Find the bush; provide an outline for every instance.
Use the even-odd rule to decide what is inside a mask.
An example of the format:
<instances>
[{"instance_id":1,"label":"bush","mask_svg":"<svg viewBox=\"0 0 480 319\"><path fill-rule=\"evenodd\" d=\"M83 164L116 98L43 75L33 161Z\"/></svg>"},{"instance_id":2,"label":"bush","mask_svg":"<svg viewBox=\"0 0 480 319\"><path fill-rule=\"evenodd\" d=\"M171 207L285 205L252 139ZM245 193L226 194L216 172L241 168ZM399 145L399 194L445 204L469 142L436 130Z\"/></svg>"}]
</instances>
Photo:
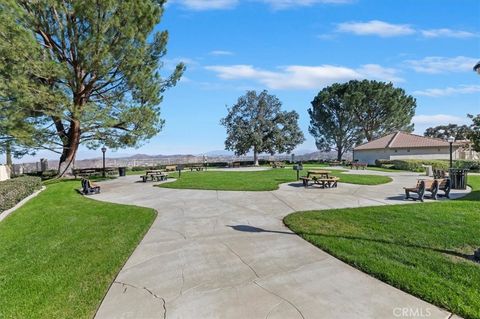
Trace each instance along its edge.
<instances>
[{"instance_id":1,"label":"bush","mask_svg":"<svg viewBox=\"0 0 480 319\"><path fill-rule=\"evenodd\" d=\"M455 168L466 169L473 171L479 171L480 169L480 161L470 160L458 160L454 161L453 165Z\"/></svg>"},{"instance_id":2,"label":"bush","mask_svg":"<svg viewBox=\"0 0 480 319\"><path fill-rule=\"evenodd\" d=\"M412 171L417 172L422 172L426 169L421 166L423 165L431 165L434 169L445 170L449 169L449 160L393 160L390 161L393 165L395 169ZM478 171L480 167L480 162L473 160L454 160L453 163L453 167L456 168L467 169L473 171ZM379 161L384 162L383 159Z\"/></svg>"},{"instance_id":3,"label":"bush","mask_svg":"<svg viewBox=\"0 0 480 319\"><path fill-rule=\"evenodd\" d=\"M0 212L4 211L15 206L19 202L26 197L30 195L36 191L36 190L40 189L42 185L40 177L24 176L0 182Z\"/></svg>"},{"instance_id":4,"label":"bush","mask_svg":"<svg viewBox=\"0 0 480 319\"><path fill-rule=\"evenodd\" d=\"M375 161L375 166L380 167L393 166L393 160L382 159L378 159L376 160Z\"/></svg>"}]
</instances>

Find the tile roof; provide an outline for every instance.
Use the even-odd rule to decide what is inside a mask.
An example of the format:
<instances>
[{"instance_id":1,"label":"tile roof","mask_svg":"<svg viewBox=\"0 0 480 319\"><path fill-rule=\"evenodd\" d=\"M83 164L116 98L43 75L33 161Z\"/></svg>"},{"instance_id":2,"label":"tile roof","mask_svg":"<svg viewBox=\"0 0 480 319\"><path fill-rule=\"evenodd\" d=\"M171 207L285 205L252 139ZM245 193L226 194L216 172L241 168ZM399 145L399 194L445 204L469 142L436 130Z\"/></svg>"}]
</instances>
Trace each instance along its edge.
<instances>
[{"instance_id":1,"label":"tile roof","mask_svg":"<svg viewBox=\"0 0 480 319\"><path fill-rule=\"evenodd\" d=\"M413 134L402 132L396 132L366 143L356 147L355 150L371 150L375 149L396 148L418 148L441 147L449 147L449 142L439 139L431 138Z\"/></svg>"}]
</instances>

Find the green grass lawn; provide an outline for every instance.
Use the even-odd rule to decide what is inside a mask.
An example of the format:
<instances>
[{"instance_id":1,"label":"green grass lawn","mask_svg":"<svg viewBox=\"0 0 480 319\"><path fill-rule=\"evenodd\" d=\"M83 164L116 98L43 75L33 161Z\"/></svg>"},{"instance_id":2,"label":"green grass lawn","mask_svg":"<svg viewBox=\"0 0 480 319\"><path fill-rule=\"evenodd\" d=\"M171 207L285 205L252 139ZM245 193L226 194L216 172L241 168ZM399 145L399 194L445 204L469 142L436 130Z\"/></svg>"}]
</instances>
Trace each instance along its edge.
<instances>
[{"instance_id":1,"label":"green grass lawn","mask_svg":"<svg viewBox=\"0 0 480 319\"><path fill-rule=\"evenodd\" d=\"M471 260L474 250L480 247L480 176L472 176L468 179L474 192L460 200L410 205L386 206L303 212L297 212L286 217L284 221L287 226L308 241L340 259L394 286L466 318L480 318L480 264Z\"/></svg>"},{"instance_id":2,"label":"green grass lawn","mask_svg":"<svg viewBox=\"0 0 480 319\"><path fill-rule=\"evenodd\" d=\"M75 189L80 187L80 181L51 183L47 189L0 223L0 318L92 318L96 310L114 278L148 229L155 217L155 212L150 209L99 202L85 198L78 194Z\"/></svg>"},{"instance_id":3,"label":"green grass lawn","mask_svg":"<svg viewBox=\"0 0 480 319\"><path fill-rule=\"evenodd\" d=\"M296 181L296 172L291 169L276 169L260 171L253 171L249 172L243 171L230 171L182 172L181 177L176 181L159 185L159 187L181 189L227 190L234 191L266 191L278 189L278 184ZM366 185L374 185L386 183L392 181L389 177L374 175L364 175L346 174L339 170L330 170L333 175L340 177L341 182L348 183ZM176 178L179 173L174 173L169 175ZM301 175L307 175L307 170L301 172Z\"/></svg>"}]
</instances>

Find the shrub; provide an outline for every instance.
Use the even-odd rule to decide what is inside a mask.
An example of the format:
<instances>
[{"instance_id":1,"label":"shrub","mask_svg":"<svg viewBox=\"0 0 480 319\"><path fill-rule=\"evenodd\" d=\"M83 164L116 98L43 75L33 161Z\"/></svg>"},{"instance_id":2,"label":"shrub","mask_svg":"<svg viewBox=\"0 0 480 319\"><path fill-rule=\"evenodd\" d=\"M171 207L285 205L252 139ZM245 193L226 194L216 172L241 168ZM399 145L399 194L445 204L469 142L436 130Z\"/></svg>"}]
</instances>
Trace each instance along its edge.
<instances>
[{"instance_id":1,"label":"shrub","mask_svg":"<svg viewBox=\"0 0 480 319\"><path fill-rule=\"evenodd\" d=\"M412 171L417 172L422 172L426 169L421 165L431 165L435 169L444 170L448 170L449 166L449 161L445 160L393 160L392 163L394 165L395 169Z\"/></svg>"},{"instance_id":2,"label":"shrub","mask_svg":"<svg viewBox=\"0 0 480 319\"><path fill-rule=\"evenodd\" d=\"M375 166L380 167L386 167L386 165L391 166L393 166L393 160L382 159L379 159L375 160Z\"/></svg>"},{"instance_id":3,"label":"shrub","mask_svg":"<svg viewBox=\"0 0 480 319\"><path fill-rule=\"evenodd\" d=\"M40 177L26 176L15 178L8 180L0 182L0 212L4 211L14 206L23 199L28 196L35 192L36 190L40 189L42 185Z\"/></svg>"},{"instance_id":4,"label":"shrub","mask_svg":"<svg viewBox=\"0 0 480 319\"><path fill-rule=\"evenodd\" d=\"M457 160L453 162L455 168L468 169L472 171L476 171L480 170L480 161L470 160Z\"/></svg>"}]
</instances>

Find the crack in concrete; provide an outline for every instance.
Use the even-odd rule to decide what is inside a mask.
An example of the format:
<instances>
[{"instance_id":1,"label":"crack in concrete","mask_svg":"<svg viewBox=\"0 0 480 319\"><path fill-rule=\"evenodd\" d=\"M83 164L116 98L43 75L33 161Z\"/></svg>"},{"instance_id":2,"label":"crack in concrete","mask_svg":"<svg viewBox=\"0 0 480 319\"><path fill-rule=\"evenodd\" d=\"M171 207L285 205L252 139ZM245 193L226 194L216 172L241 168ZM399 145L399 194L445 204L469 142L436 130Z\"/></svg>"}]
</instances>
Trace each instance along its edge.
<instances>
[{"instance_id":1,"label":"crack in concrete","mask_svg":"<svg viewBox=\"0 0 480 319\"><path fill-rule=\"evenodd\" d=\"M155 229L160 230L168 232L172 232L176 233L180 235L185 239L183 240L187 240L187 236L181 232L176 230L163 228L157 228Z\"/></svg>"},{"instance_id":2,"label":"crack in concrete","mask_svg":"<svg viewBox=\"0 0 480 319\"><path fill-rule=\"evenodd\" d=\"M270 192L273 196L287 207L292 211L298 211L295 209L289 204L284 200L277 195L272 191L273 192Z\"/></svg>"},{"instance_id":3,"label":"crack in concrete","mask_svg":"<svg viewBox=\"0 0 480 319\"><path fill-rule=\"evenodd\" d=\"M130 287L141 290L145 290L146 291L155 298L161 300L163 304L162 306L163 306L164 311L163 318L166 319L167 313L166 305L166 301L164 298L157 295L151 290L146 287L141 288L134 285L118 281L114 281L115 284L119 284L126 288L123 291L124 294L127 290L127 287Z\"/></svg>"},{"instance_id":4,"label":"crack in concrete","mask_svg":"<svg viewBox=\"0 0 480 319\"><path fill-rule=\"evenodd\" d=\"M250 269L254 274L257 278L261 278L260 277L253 267L243 260L241 256L237 253L227 244L223 242L221 243L230 250L234 255L238 257L240 261L248 267L250 268Z\"/></svg>"},{"instance_id":5,"label":"crack in concrete","mask_svg":"<svg viewBox=\"0 0 480 319\"><path fill-rule=\"evenodd\" d=\"M255 281L253 281L253 283L265 291L288 303L290 305L298 312L302 319L306 319L305 318L303 314L297 306L287 299L273 292L262 286L258 283Z\"/></svg>"}]
</instances>

